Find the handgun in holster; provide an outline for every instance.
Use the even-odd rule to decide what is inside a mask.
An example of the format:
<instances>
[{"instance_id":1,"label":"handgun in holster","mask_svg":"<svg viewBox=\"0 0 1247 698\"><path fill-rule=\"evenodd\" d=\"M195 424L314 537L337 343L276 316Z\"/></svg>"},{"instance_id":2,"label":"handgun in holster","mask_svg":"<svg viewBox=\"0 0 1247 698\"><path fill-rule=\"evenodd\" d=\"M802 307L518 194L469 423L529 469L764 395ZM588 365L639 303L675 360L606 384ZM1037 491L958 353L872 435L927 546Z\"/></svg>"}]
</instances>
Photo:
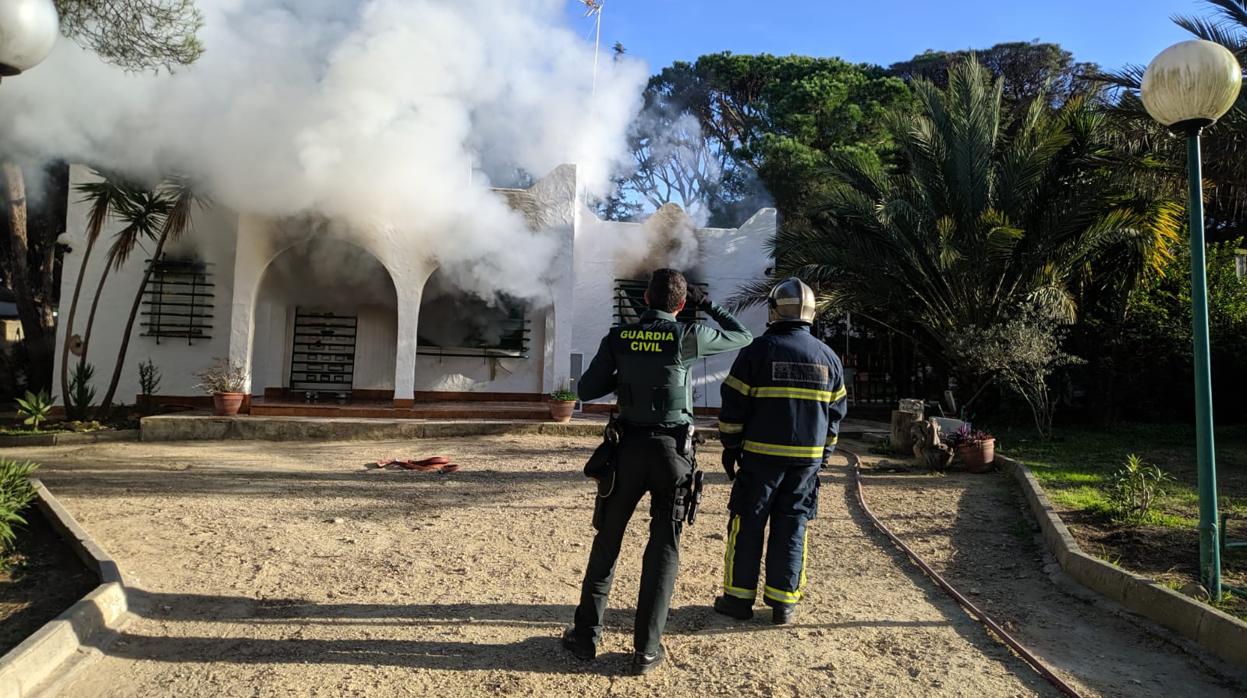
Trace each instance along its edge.
<instances>
[{"instance_id":1,"label":"handgun in holster","mask_svg":"<svg viewBox=\"0 0 1247 698\"><path fill-rule=\"evenodd\" d=\"M594 528L600 530L606 500L614 493L617 471L617 453L621 435L621 428L617 416L612 413L604 430L602 443L597 447L584 467L584 474L597 482L597 487L592 524Z\"/></svg>"},{"instance_id":2,"label":"handgun in holster","mask_svg":"<svg viewBox=\"0 0 1247 698\"><path fill-rule=\"evenodd\" d=\"M696 431L695 426L691 424L677 438L677 451L689 460L691 472L687 482L676 490L672 516L673 521L685 521L691 525L695 523L697 512L701 502L704 482L704 472L699 469L697 463L697 448L706 441L704 437Z\"/></svg>"}]
</instances>

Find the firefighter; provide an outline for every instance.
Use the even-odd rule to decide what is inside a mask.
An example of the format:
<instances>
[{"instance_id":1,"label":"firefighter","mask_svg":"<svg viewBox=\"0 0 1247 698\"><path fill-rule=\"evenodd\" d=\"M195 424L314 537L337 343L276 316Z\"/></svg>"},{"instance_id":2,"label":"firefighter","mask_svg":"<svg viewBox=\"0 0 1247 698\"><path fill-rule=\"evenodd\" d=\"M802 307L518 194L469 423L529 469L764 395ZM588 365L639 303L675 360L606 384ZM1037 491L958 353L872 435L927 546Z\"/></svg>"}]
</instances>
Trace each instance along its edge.
<instances>
[{"instance_id":1,"label":"firefighter","mask_svg":"<svg viewBox=\"0 0 1247 698\"><path fill-rule=\"evenodd\" d=\"M678 545L686 513L677 507L677 494L692 484L693 412L691 367L699 358L743 348L753 339L748 329L724 309L710 301L697 287L688 287L685 277L676 270L660 269L653 273L644 298L649 309L636 322L613 328L601 342L598 352L578 384L579 399L589 401L616 392L620 414L620 435L615 460L614 485L595 517L595 534L572 627L563 634L563 646L579 659L593 660L602 635L607 599L626 526L643 494L650 493L650 535L644 554L634 630L633 671L644 675L664 661L660 640L666 621L678 565ZM713 317L723 330L696 324L681 324L675 319L687 302Z\"/></svg>"},{"instance_id":2,"label":"firefighter","mask_svg":"<svg viewBox=\"0 0 1247 698\"><path fill-rule=\"evenodd\" d=\"M792 621L806 582L807 526L816 513L820 471L836 445L839 424L847 411L842 362L828 346L810 334L816 306L813 291L799 279L789 278L776 285L769 295L769 330L739 354L721 388L722 402L719 426L723 448L722 463L733 486L730 496L723 593L713 604L717 612L741 620L751 619L757 593L765 530L769 520L770 530L766 545L766 576L762 591L763 602L772 608L772 622L781 625Z\"/></svg>"}]
</instances>

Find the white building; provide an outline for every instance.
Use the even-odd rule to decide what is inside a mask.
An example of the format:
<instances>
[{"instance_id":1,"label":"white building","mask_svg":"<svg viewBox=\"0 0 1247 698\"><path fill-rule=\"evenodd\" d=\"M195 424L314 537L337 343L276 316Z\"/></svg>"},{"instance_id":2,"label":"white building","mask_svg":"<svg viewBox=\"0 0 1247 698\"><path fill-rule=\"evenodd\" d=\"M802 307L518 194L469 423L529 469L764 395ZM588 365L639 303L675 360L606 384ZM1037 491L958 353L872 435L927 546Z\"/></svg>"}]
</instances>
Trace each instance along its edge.
<instances>
[{"instance_id":1,"label":"white building","mask_svg":"<svg viewBox=\"0 0 1247 698\"><path fill-rule=\"evenodd\" d=\"M644 253L623 261L616 240L658 241L663 249L681 248L689 279L706 284L712 297L723 301L745 283L763 277L770 262L764 246L775 230L776 212L764 208L737 229L697 229L673 206L642 224L601 221L578 200L575 167L562 166L526 190L497 190L541 234L557 238L560 246L545 307L489 305L457 290L439 273L436 261L403 253L390 236L347 237L308 221L277 220L216 208L197 212L193 231L156 262L133 334L117 399L129 403L139 393L137 364L149 358L163 373L158 394L165 403L198 402L195 373L225 356L249 370L251 400L299 402L311 395L319 402L386 402L401 410L421 401L464 399L531 400L580 375L596 351L600 340L619 317L631 314L627 280L644 278L636 264L648 262ZM107 382L130 308L149 260L138 250L129 263L106 280L87 359L96 366L99 393ZM88 206L75 200L69 207L61 298L68 304L81 263ZM709 359L697 368L695 394L699 407L718 406L718 385L730 366L733 354ZM75 330L81 334L93 290L105 266L105 248L119 224L105 230L87 267ZM764 330L765 311L753 308L741 317L757 334ZM71 173L71 187L93 177L87 168L75 166ZM62 323L57 347L65 340Z\"/></svg>"}]
</instances>

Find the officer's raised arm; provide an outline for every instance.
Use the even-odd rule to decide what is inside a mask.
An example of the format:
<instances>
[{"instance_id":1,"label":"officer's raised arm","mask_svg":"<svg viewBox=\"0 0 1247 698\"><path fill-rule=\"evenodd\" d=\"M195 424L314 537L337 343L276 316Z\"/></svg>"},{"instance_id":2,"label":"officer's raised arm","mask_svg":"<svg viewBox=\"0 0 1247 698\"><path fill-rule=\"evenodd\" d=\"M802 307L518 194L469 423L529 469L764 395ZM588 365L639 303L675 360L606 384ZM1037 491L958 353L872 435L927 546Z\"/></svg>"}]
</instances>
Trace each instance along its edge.
<instances>
[{"instance_id":1,"label":"officer's raised arm","mask_svg":"<svg viewBox=\"0 0 1247 698\"><path fill-rule=\"evenodd\" d=\"M617 375L615 361L611 349L608 336L601 341L599 349L586 371L579 380L578 387L578 396L582 402L590 401L607 395L615 391L617 384Z\"/></svg>"},{"instance_id":2,"label":"officer's raised arm","mask_svg":"<svg viewBox=\"0 0 1247 698\"><path fill-rule=\"evenodd\" d=\"M698 287L690 285L688 295L690 305L708 314L723 329L716 329L701 325L694 325L690 334L696 339L695 353L687 351L691 358L700 358L736 350L747 346L753 339L752 333L743 323L724 308L716 304Z\"/></svg>"}]
</instances>

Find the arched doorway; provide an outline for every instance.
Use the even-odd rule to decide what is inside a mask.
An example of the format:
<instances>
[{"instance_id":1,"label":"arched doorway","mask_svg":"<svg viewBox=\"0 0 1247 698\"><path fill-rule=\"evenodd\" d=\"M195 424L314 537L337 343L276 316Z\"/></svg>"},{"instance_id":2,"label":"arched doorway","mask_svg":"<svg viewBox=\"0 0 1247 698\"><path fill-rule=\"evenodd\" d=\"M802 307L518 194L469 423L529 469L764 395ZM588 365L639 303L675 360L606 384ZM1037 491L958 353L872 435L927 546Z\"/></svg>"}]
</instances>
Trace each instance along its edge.
<instances>
[{"instance_id":1,"label":"arched doorway","mask_svg":"<svg viewBox=\"0 0 1247 698\"><path fill-rule=\"evenodd\" d=\"M379 260L363 248L340 239L318 237L291 246L275 257L265 270L256 295L251 373L253 392L267 396L340 401L348 399L389 400L393 397L397 338L397 295L391 274Z\"/></svg>"}]
</instances>

